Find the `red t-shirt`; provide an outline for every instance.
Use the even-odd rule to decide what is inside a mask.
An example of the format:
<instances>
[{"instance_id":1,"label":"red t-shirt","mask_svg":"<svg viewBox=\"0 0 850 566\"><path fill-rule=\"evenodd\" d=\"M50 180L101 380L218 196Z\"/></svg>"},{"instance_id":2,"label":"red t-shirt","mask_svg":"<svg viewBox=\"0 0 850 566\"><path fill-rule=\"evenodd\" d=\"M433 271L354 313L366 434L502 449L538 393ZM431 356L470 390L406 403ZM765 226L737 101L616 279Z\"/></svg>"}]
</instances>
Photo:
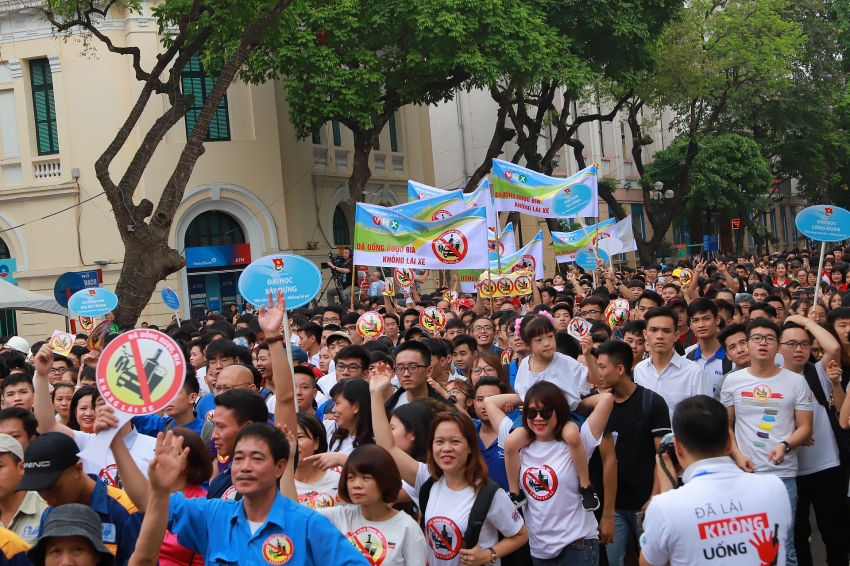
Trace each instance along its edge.
<instances>
[{"instance_id":1,"label":"red t-shirt","mask_svg":"<svg viewBox=\"0 0 850 566\"><path fill-rule=\"evenodd\" d=\"M178 543L177 536L169 531L167 531L161 546L159 561L159 566L204 566L203 556L190 550ZM183 493L186 498L205 498L207 494L207 490L199 486L188 486Z\"/></svg>"}]
</instances>

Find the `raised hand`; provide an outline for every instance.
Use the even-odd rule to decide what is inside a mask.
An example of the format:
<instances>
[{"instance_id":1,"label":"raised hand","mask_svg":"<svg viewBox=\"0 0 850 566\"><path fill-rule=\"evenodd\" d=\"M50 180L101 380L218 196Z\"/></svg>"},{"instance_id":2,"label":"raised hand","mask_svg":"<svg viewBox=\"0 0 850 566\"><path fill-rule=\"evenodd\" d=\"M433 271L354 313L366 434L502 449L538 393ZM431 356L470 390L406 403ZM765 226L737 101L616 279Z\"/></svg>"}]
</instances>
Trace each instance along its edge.
<instances>
[{"instance_id":1,"label":"raised hand","mask_svg":"<svg viewBox=\"0 0 850 566\"><path fill-rule=\"evenodd\" d=\"M48 375L53 363L53 353L48 344L44 343L36 354L32 361L35 367L37 375L46 376Z\"/></svg>"},{"instance_id":2,"label":"raised hand","mask_svg":"<svg viewBox=\"0 0 850 566\"><path fill-rule=\"evenodd\" d=\"M283 290L278 289L275 303L272 292L268 292L268 306L262 305L259 310L258 322L265 335L269 337L279 335L282 324L284 313L286 309L285 300Z\"/></svg>"},{"instance_id":3,"label":"raised hand","mask_svg":"<svg viewBox=\"0 0 850 566\"><path fill-rule=\"evenodd\" d=\"M390 387L390 383L394 375L394 371L386 364L382 362L376 364L374 369L370 370L370 374L369 387L370 393L383 393Z\"/></svg>"},{"instance_id":4,"label":"raised hand","mask_svg":"<svg viewBox=\"0 0 850 566\"><path fill-rule=\"evenodd\" d=\"M183 448L183 438L174 435L172 431L168 431L165 435L161 432L157 435L155 457L150 463L148 473L148 478L153 489L162 492L170 492L172 487L177 481L180 475L185 472L189 448Z\"/></svg>"}]
</instances>

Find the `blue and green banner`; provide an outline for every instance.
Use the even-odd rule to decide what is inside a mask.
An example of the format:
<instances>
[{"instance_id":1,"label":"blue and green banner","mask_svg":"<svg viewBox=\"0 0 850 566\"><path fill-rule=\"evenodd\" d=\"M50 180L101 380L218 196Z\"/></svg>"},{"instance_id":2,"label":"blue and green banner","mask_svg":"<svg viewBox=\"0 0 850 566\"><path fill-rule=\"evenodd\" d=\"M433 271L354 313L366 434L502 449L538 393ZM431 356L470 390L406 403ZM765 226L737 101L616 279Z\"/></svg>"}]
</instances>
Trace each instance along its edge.
<instances>
[{"instance_id":1,"label":"blue and green banner","mask_svg":"<svg viewBox=\"0 0 850 566\"><path fill-rule=\"evenodd\" d=\"M534 279L544 279L543 252L543 233L541 229L536 236L527 244L517 251L498 260L492 259L489 263L489 268L492 274L502 274L511 273L522 270L529 270ZM458 274L461 285L461 291L468 293L475 292L475 286L479 281L482 272L478 270L463 270Z\"/></svg>"},{"instance_id":2,"label":"blue and green banner","mask_svg":"<svg viewBox=\"0 0 850 566\"><path fill-rule=\"evenodd\" d=\"M461 189L450 191L441 191L440 195L430 196L398 205L389 208L405 216L415 219L429 222L436 221L462 213L467 209Z\"/></svg>"},{"instance_id":3,"label":"blue and green banner","mask_svg":"<svg viewBox=\"0 0 850 566\"><path fill-rule=\"evenodd\" d=\"M588 167L568 178L558 178L547 176L515 164L500 160L494 158L492 168L492 184L496 212L519 212L539 217L550 218L566 218L575 216L598 217L598 172L595 166Z\"/></svg>"},{"instance_id":4,"label":"blue and green banner","mask_svg":"<svg viewBox=\"0 0 850 566\"><path fill-rule=\"evenodd\" d=\"M422 269L486 269L488 265L486 212L483 208L472 209L432 222L421 221L401 214L394 208L358 203L356 207L354 235L354 262L361 265Z\"/></svg>"},{"instance_id":5,"label":"blue and green banner","mask_svg":"<svg viewBox=\"0 0 850 566\"><path fill-rule=\"evenodd\" d=\"M580 250L596 244L599 239L609 238L615 235L614 228L616 224L616 219L612 218L601 222L597 224L589 225L582 229L575 230L570 232L564 232L552 231L551 235L557 263L563 263L576 261L576 254Z\"/></svg>"},{"instance_id":6,"label":"blue and green banner","mask_svg":"<svg viewBox=\"0 0 850 566\"><path fill-rule=\"evenodd\" d=\"M464 202L467 208L484 207L487 212L487 216L488 226L493 227L496 225L495 210L488 180L485 176L473 192L467 193L462 193ZM442 196L450 192L439 188L429 186L409 179L408 184L408 199L409 203L420 200Z\"/></svg>"}]
</instances>

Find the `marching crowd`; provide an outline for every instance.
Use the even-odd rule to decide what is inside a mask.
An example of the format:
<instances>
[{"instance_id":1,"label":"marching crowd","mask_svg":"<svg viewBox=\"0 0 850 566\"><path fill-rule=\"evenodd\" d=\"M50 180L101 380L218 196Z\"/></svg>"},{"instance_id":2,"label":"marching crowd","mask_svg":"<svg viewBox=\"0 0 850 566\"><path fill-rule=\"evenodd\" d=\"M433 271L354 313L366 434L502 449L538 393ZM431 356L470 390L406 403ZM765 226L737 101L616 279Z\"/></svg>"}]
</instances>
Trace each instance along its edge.
<instances>
[{"instance_id":1,"label":"marching crowd","mask_svg":"<svg viewBox=\"0 0 850 566\"><path fill-rule=\"evenodd\" d=\"M418 289L429 277L425 271L397 295L383 294L382 272L374 272L369 294L353 304L290 310L290 342L284 338L285 301L280 291L256 311L213 314L160 328L184 348L188 368L181 392L161 415L137 416L123 423L99 395L95 370L102 347L130 328L114 328L99 341L82 333L67 356L56 355L45 341L30 345L21 337L4 337L0 357L0 564L70 565L159 564L166 566L285 564L478 566L485 564L521 565L812 564L810 514L812 510L831 565L848 564L850 429L850 298L843 247L829 251L819 273L817 253L804 250L759 257L720 257L616 271L601 263L594 274L575 267L538 283L530 296L488 300L458 292L457 280L428 294ZM83 457L99 432L118 428L104 463ZM443 326L420 318L429 306L443 310Z\"/></svg>"}]
</instances>

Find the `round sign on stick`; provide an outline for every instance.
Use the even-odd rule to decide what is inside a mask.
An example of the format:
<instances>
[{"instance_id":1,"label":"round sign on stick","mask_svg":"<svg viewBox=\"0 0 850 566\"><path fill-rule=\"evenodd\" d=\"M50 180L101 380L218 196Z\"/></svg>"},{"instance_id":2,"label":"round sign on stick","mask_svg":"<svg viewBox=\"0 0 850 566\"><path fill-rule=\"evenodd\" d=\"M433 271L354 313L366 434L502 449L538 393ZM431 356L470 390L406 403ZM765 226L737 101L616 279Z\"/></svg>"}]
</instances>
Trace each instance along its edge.
<instances>
[{"instance_id":1,"label":"round sign on stick","mask_svg":"<svg viewBox=\"0 0 850 566\"><path fill-rule=\"evenodd\" d=\"M689 286L692 281L694 276L694 272L690 269L686 268L683 268L679 276L679 281L681 286L685 287Z\"/></svg>"},{"instance_id":2,"label":"round sign on stick","mask_svg":"<svg viewBox=\"0 0 850 566\"><path fill-rule=\"evenodd\" d=\"M404 287L409 287L413 282L414 277L414 273L412 269L404 268L400 269L394 269L394 278L396 282L399 286Z\"/></svg>"},{"instance_id":3,"label":"round sign on stick","mask_svg":"<svg viewBox=\"0 0 850 566\"><path fill-rule=\"evenodd\" d=\"M82 329L87 333L91 331L94 326L94 322L93 318L84 316L78 316L78 320Z\"/></svg>"},{"instance_id":4,"label":"round sign on stick","mask_svg":"<svg viewBox=\"0 0 850 566\"><path fill-rule=\"evenodd\" d=\"M611 329L618 330L628 322L629 312L623 309L618 307L606 314L606 322Z\"/></svg>"},{"instance_id":5,"label":"round sign on stick","mask_svg":"<svg viewBox=\"0 0 850 566\"><path fill-rule=\"evenodd\" d=\"M112 407L119 423L118 427L98 433L93 441L79 456L83 458L102 465L105 461L111 442L120 427L134 416L157 413L173 402L181 390L186 374L186 362L181 347L167 335L155 330L139 329L122 334L105 347L99 358L96 370L97 387L106 404Z\"/></svg>"},{"instance_id":6,"label":"round sign on stick","mask_svg":"<svg viewBox=\"0 0 850 566\"><path fill-rule=\"evenodd\" d=\"M808 237L823 242L837 242L850 238L850 212L842 208L830 205L815 205L803 209L796 215L795 224L798 230Z\"/></svg>"},{"instance_id":7,"label":"round sign on stick","mask_svg":"<svg viewBox=\"0 0 850 566\"><path fill-rule=\"evenodd\" d=\"M73 294L68 301L68 308L76 314L90 317L97 316L103 316L113 311L118 305L118 298L113 291L103 288L85 288Z\"/></svg>"},{"instance_id":8,"label":"round sign on stick","mask_svg":"<svg viewBox=\"0 0 850 566\"><path fill-rule=\"evenodd\" d=\"M581 317L575 317L570 320L567 329L568 334L578 340L581 340L585 335L589 334L591 325L587 320Z\"/></svg>"},{"instance_id":9,"label":"round sign on stick","mask_svg":"<svg viewBox=\"0 0 850 566\"><path fill-rule=\"evenodd\" d=\"M448 302L453 303L458 300L458 293L454 290L450 289L443 292L443 299Z\"/></svg>"},{"instance_id":10,"label":"round sign on stick","mask_svg":"<svg viewBox=\"0 0 850 566\"><path fill-rule=\"evenodd\" d=\"M426 307L420 314L419 320L420 326L421 326L431 333L441 330L447 322L445 312L441 309L437 307Z\"/></svg>"},{"instance_id":11,"label":"round sign on stick","mask_svg":"<svg viewBox=\"0 0 850 566\"><path fill-rule=\"evenodd\" d=\"M364 337L375 337L381 335L384 329L384 320L382 314L372 311L361 314L358 320L356 327L359 334Z\"/></svg>"},{"instance_id":12,"label":"round sign on stick","mask_svg":"<svg viewBox=\"0 0 850 566\"><path fill-rule=\"evenodd\" d=\"M178 297L174 290L169 287L162 288L161 294L163 301L170 309L174 310L178 310L180 307L180 302Z\"/></svg>"},{"instance_id":13,"label":"round sign on stick","mask_svg":"<svg viewBox=\"0 0 850 566\"><path fill-rule=\"evenodd\" d=\"M597 243L597 248L605 252L609 257L622 251L623 247L623 242L616 238L602 238Z\"/></svg>"},{"instance_id":14,"label":"round sign on stick","mask_svg":"<svg viewBox=\"0 0 850 566\"><path fill-rule=\"evenodd\" d=\"M68 290L72 295L81 290L86 288L85 282L80 274L75 272L67 272L59 276L54 286L54 297L59 304L64 308L68 308Z\"/></svg>"},{"instance_id":15,"label":"round sign on stick","mask_svg":"<svg viewBox=\"0 0 850 566\"><path fill-rule=\"evenodd\" d=\"M249 303L256 306L266 304L269 292L275 293L278 289L283 290L287 309L294 309L307 304L317 295L321 287L322 275L318 268L312 261L294 254L276 254L260 258L251 263L240 275L238 283L239 292Z\"/></svg>"}]
</instances>

